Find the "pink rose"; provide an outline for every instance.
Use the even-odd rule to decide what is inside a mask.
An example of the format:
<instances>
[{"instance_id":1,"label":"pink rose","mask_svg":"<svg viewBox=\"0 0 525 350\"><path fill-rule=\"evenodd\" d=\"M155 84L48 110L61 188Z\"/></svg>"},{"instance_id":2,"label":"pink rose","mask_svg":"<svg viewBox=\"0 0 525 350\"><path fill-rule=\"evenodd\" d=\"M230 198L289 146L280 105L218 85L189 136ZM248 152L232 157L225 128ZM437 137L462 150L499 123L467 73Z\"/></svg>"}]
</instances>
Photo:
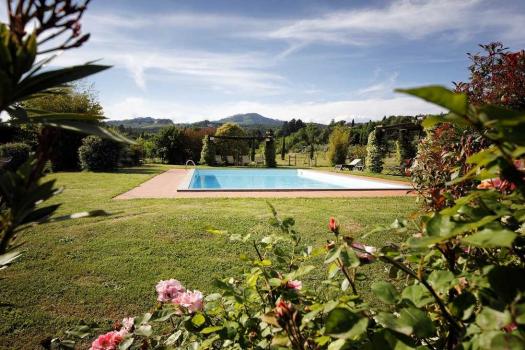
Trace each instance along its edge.
<instances>
[{"instance_id":1,"label":"pink rose","mask_svg":"<svg viewBox=\"0 0 525 350\"><path fill-rule=\"evenodd\" d=\"M179 294L173 301L174 304L181 306L187 309L191 313L202 310L203 306L203 296L201 292L197 290L193 291L187 291Z\"/></svg>"},{"instance_id":2,"label":"pink rose","mask_svg":"<svg viewBox=\"0 0 525 350\"><path fill-rule=\"evenodd\" d=\"M302 288L302 282L298 280L290 280L292 281L288 281L286 285L287 288L297 290L301 290Z\"/></svg>"},{"instance_id":3,"label":"pink rose","mask_svg":"<svg viewBox=\"0 0 525 350\"><path fill-rule=\"evenodd\" d=\"M118 346L123 340L123 336L119 332L115 331L112 331L105 334L99 336L92 344L90 350L117 350Z\"/></svg>"},{"instance_id":4,"label":"pink rose","mask_svg":"<svg viewBox=\"0 0 525 350\"><path fill-rule=\"evenodd\" d=\"M184 293L185 289L179 281L174 279L168 280L162 280L156 285L156 289L158 296L157 300L161 302L168 302L172 301L177 298L180 293Z\"/></svg>"}]
</instances>

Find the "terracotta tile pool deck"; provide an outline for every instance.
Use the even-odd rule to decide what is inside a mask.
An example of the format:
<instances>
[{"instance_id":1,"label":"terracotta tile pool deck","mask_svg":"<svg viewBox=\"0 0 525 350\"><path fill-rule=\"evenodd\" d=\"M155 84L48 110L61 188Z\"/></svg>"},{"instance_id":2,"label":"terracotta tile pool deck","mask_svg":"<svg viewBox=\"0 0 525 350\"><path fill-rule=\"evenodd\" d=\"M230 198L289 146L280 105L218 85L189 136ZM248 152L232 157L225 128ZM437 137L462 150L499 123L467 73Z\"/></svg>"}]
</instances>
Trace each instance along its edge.
<instances>
[{"instance_id":1,"label":"terracotta tile pool deck","mask_svg":"<svg viewBox=\"0 0 525 350\"><path fill-rule=\"evenodd\" d=\"M409 196L414 195L405 190L339 190L335 191L325 190L306 190L297 191L291 190L269 191L230 191L226 190L222 191L182 192L178 192L177 189L186 176L189 170L181 169L171 169L154 177L129 191L119 195L114 198L120 200L144 198L217 198L221 197L226 198L310 198L343 197L374 197L397 196ZM404 182L365 177L369 179L390 183L408 185L408 183ZM363 178L362 176L357 176L338 174L344 176Z\"/></svg>"}]
</instances>

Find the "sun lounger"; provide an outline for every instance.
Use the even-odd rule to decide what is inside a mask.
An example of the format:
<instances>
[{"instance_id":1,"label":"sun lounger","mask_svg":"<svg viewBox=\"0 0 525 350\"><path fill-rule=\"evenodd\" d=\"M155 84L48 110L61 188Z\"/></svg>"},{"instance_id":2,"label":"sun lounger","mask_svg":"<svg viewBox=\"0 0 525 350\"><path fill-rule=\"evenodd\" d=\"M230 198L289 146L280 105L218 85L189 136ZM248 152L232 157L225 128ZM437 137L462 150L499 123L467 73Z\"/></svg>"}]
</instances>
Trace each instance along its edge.
<instances>
[{"instance_id":1,"label":"sun lounger","mask_svg":"<svg viewBox=\"0 0 525 350\"><path fill-rule=\"evenodd\" d=\"M338 164L335 166L335 170L346 170L344 169L352 170L356 169L357 170L362 170L364 169L364 165L361 159L354 159L353 161L348 164Z\"/></svg>"},{"instance_id":2,"label":"sun lounger","mask_svg":"<svg viewBox=\"0 0 525 350\"><path fill-rule=\"evenodd\" d=\"M255 159L256 166L257 165L264 165L264 158L261 156L257 156L256 154Z\"/></svg>"},{"instance_id":3,"label":"sun lounger","mask_svg":"<svg viewBox=\"0 0 525 350\"><path fill-rule=\"evenodd\" d=\"M228 155L226 158L226 161L228 165L235 165L235 161L233 156L232 155Z\"/></svg>"},{"instance_id":4,"label":"sun lounger","mask_svg":"<svg viewBox=\"0 0 525 350\"><path fill-rule=\"evenodd\" d=\"M243 155L241 158L241 165L249 165L251 162L250 157L247 155Z\"/></svg>"}]
</instances>

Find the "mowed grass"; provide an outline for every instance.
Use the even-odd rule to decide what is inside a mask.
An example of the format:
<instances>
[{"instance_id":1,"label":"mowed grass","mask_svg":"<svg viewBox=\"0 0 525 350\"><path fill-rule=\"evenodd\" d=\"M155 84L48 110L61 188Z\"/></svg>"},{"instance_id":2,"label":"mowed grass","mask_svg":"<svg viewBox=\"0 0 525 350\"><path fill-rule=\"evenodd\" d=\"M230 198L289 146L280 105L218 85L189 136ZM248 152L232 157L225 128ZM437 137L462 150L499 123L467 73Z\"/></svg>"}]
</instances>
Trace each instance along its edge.
<instances>
[{"instance_id":1,"label":"mowed grass","mask_svg":"<svg viewBox=\"0 0 525 350\"><path fill-rule=\"evenodd\" d=\"M155 303L154 285L161 279L176 278L189 288L198 289L206 293L213 291L212 280L240 273L244 266L238 257L242 252L255 256L251 243L229 242L227 235L213 235L206 230L211 227L226 230L231 234L251 234L256 239L274 230L268 223L270 215L265 199L192 199L112 200L113 197L134 187L169 167L161 165L151 165L109 173L60 173L51 175L65 191L52 200L63 204L57 215L103 208L112 215L58 222L34 227L22 234L19 239L26 242L23 257L9 268L0 272L0 349L37 349L40 341L49 336L63 335L64 330L83 321L108 321L151 310ZM385 225L418 209L413 197L392 197L387 198L348 198L276 199L269 200L282 216L294 216L298 231L303 235L304 241L317 246L332 238L327 229L329 216L336 216L345 231L358 237L379 225ZM358 286L366 295L370 283L385 276L384 265L374 264L366 268L367 279ZM376 245L400 240L404 237L376 234L366 237L365 242ZM309 279L322 279L314 276Z\"/></svg>"}]
</instances>

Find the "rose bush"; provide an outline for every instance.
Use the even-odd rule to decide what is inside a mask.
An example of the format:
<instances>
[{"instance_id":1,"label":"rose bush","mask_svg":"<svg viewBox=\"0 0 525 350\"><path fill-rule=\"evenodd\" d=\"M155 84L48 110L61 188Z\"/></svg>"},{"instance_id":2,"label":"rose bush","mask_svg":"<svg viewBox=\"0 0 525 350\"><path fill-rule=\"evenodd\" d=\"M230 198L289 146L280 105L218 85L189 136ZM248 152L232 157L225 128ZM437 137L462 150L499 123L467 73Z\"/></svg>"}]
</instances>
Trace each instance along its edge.
<instances>
[{"instance_id":1,"label":"rose bush","mask_svg":"<svg viewBox=\"0 0 525 350\"><path fill-rule=\"evenodd\" d=\"M326 246L316 248L303 244L292 217L281 219L273 208L271 223L277 229L274 233L253 242L254 256L242 256L247 268L242 275L215 281L221 292L207 295L189 291L177 280L161 281L156 287L159 304L143 316L134 318L133 327L126 328L121 324L94 340L92 348L107 343L106 349L196 349L362 349L521 349L525 348L525 186L521 159L525 154L525 114L490 106L470 106L465 95L453 93L441 87L430 87L405 91L451 110L447 116L427 119L424 123L428 128L439 122L467 124L491 141L491 146L467 158L470 170L452 182L470 181L481 185L462 196L453 199L448 207L407 219L401 219L381 229L386 236L395 232L410 236L405 242L377 247L367 245L342 230L334 217L329 220ZM389 273L389 280L373 283L370 288L377 300L369 304L362 299L355 280L362 277L361 265L382 263ZM327 273L322 282L316 262L323 255ZM55 348L72 343L57 338L51 343ZM231 240L251 241L251 236L232 235ZM85 325L83 331L73 329L70 334L90 336Z\"/></svg>"}]
</instances>

